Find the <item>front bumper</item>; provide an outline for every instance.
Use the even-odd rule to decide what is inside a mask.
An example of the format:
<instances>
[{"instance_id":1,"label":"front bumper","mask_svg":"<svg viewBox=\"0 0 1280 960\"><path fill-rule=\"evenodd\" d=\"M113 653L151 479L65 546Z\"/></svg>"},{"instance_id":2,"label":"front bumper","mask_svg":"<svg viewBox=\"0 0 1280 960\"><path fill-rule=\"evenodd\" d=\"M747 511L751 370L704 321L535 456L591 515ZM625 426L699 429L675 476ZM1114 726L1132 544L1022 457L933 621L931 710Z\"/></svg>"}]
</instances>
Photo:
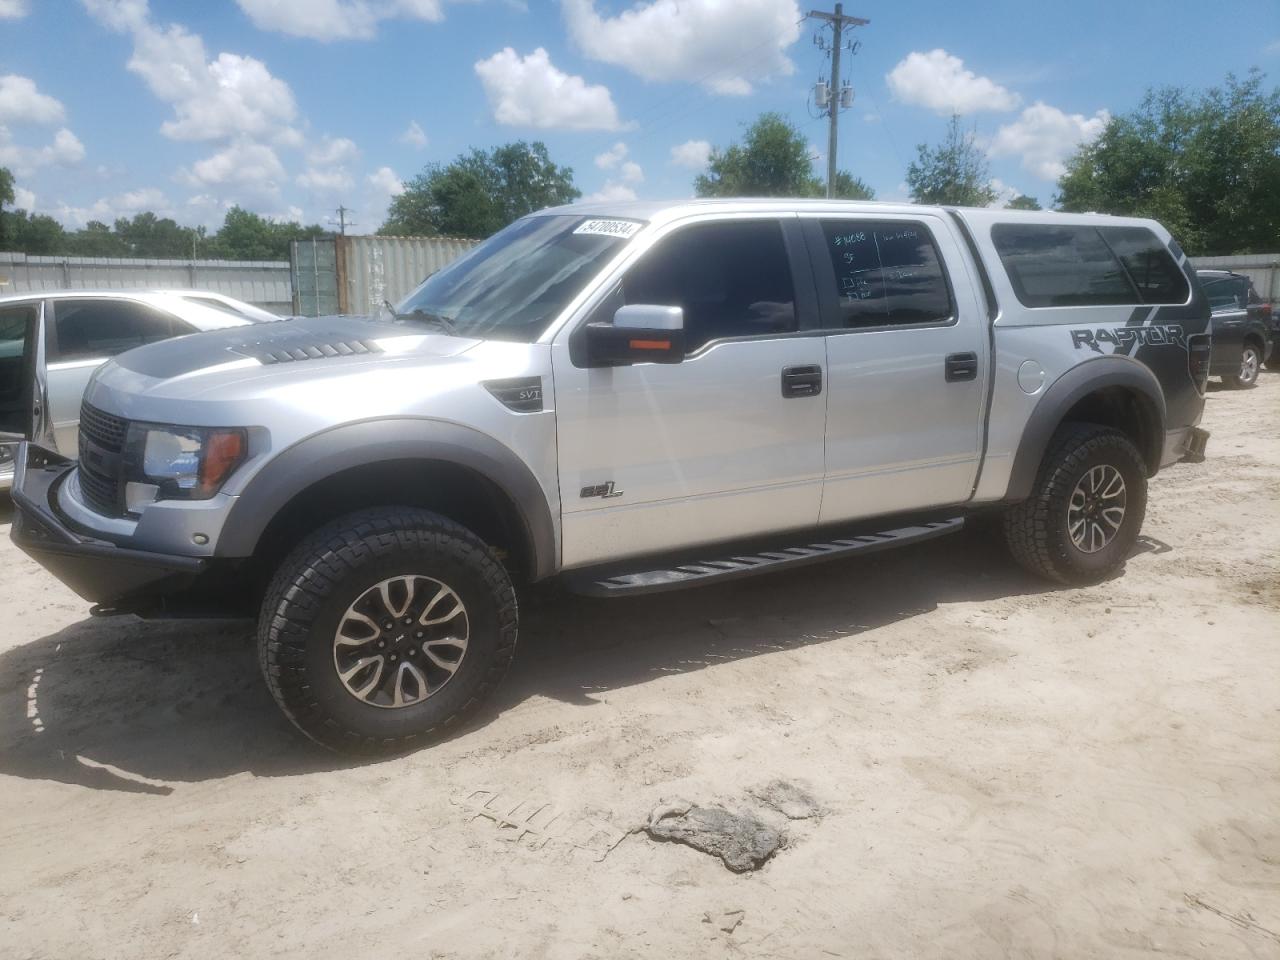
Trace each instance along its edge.
<instances>
[{"instance_id":1,"label":"front bumper","mask_svg":"<svg viewBox=\"0 0 1280 960\"><path fill-rule=\"evenodd\" d=\"M106 609L132 605L145 598L161 597L187 589L206 568L206 559L168 555L130 549L74 531L55 507L57 490L75 467L67 458L30 442L17 444L13 476L12 497L15 509L11 538L15 544L83 598Z\"/></svg>"}]
</instances>

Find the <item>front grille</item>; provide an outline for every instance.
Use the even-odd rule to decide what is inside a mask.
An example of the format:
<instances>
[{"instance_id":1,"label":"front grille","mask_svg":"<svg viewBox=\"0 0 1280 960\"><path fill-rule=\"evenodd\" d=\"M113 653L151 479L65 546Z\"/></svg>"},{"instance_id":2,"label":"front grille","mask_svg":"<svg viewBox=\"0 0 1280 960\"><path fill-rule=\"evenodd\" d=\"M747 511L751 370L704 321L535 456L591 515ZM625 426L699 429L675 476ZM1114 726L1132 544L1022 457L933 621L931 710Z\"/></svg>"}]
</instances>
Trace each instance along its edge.
<instances>
[{"instance_id":1,"label":"front grille","mask_svg":"<svg viewBox=\"0 0 1280 960\"><path fill-rule=\"evenodd\" d=\"M81 410L80 431L81 444L87 438L107 450L118 454L123 448L128 426L127 421L99 410L86 402L82 402Z\"/></svg>"},{"instance_id":2,"label":"front grille","mask_svg":"<svg viewBox=\"0 0 1280 960\"><path fill-rule=\"evenodd\" d=\"M123 515L123 498L122 453L128 428L128 421L99 410L86 402L82 402L78 443L79 453L78 471L80 488L86 504L100 514L115 517Z\"/></svg>"}]
</instances>

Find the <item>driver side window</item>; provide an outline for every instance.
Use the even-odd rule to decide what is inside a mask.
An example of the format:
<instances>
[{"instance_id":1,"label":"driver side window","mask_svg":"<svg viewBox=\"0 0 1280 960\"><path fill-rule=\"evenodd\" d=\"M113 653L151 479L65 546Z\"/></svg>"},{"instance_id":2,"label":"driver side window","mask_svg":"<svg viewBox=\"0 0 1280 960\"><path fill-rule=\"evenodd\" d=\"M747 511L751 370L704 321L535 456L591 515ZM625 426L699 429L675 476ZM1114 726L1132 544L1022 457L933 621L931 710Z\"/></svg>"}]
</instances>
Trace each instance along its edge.
<instances>
[{"instance_id":1,"label":"driver side window","mask_svg":"<svg viewBox=\"0 0 1280 960\"><path fill-rule=\"evenodd\" d=\"M775 220L704 223L682 228L664 238L626 273L622 281L622 305L651 304L682 307L684 314L686 349L691 354L715 339L791 332L797 329L795 294L781 224Z\"/></svg>"}]
</instances>

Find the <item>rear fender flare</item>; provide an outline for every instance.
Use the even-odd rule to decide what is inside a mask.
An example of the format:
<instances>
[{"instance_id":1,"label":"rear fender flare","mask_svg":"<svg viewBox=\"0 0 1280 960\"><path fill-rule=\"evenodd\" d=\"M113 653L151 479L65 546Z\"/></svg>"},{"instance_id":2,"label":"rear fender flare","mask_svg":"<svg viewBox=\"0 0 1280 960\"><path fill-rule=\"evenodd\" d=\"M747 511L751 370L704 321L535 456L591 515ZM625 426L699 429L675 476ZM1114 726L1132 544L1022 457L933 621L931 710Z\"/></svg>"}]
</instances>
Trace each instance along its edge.
<instances>
[{"instance_id":1,"label":"rear fender flare","mask_svg":"<svg viewBox=\"0 0 1280 960\"><path fill-rule=\"evenodd\" d=\"M1102 389L1120 387L1139 397L1144 437L1138 448L1152 476L1159 469L1165 434L1166 404L1159 382L1145 365L1125 357L1103 356L1086 361L1066 372L1047 389L1035 407L1025 427L1015 456L1005 500L1012 502L1023 500L1031 495L1040 465L1052 437L1071 409L1089 395Z\"/></svg>"}]
</instances>

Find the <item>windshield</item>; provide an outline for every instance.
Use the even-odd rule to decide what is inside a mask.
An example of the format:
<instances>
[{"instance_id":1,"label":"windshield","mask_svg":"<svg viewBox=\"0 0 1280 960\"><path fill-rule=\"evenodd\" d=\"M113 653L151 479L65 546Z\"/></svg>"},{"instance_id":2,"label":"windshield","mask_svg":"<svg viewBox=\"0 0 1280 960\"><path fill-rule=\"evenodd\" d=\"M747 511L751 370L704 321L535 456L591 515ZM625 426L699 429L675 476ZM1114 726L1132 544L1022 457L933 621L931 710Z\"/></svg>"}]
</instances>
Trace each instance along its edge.
<instances>
[{"instance_id":1,"label":"windshield","mask_svg":"<svg viewBox=\"0 0 1280 960\"><path fill-rule=\"evenodd\" d=\"M416 315L425 323L434 323L459 336L531 342L537 339L548 325L642 226L641 222L592 218L572 214L524 218L510 225L449 266L428 278L395 309L396 317L412 322Z\"/></svg>"}]
</instances>

